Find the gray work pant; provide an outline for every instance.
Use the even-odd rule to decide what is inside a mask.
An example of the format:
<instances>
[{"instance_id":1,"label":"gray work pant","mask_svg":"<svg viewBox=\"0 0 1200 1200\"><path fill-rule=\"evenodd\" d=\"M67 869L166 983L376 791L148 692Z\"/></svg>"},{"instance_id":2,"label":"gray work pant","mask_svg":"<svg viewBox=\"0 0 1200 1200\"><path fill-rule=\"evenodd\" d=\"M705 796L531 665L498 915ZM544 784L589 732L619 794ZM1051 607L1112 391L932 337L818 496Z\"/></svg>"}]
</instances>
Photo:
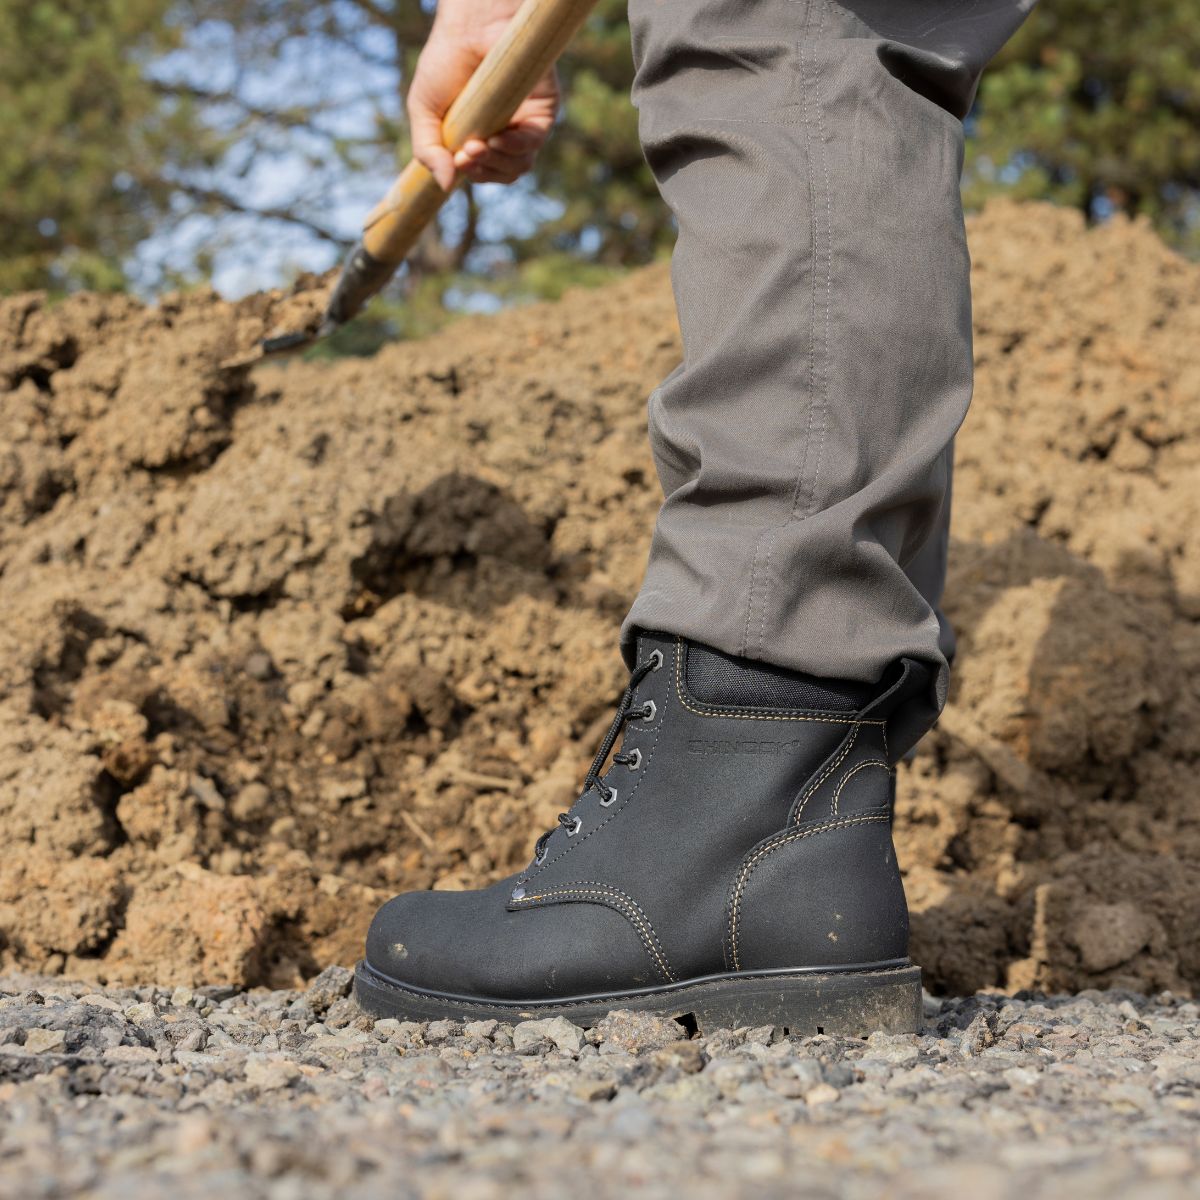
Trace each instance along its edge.
<instances>
[{"instance_id":1,"label":"gray work pant","mask_svg":"<svg viewBox=\"0 0 1200 1200\"><path fill-rule=\"evenodd\" d=\"M972 379L969 267L959 190L964 127L982 69L1028 14L1032 0L630 0L636 73L633 93L645 156L679 225L672 274L683 340L683 362L649 398L651 444L664 493L644 582L622 631L627 656L637 628L679 633L730 653L831 677L874 682L901 656L921 660L931 667L930 719L944 700L952 636L939 611L945 569L953 438L968 409Z\"/></svg>"}]
</instances>

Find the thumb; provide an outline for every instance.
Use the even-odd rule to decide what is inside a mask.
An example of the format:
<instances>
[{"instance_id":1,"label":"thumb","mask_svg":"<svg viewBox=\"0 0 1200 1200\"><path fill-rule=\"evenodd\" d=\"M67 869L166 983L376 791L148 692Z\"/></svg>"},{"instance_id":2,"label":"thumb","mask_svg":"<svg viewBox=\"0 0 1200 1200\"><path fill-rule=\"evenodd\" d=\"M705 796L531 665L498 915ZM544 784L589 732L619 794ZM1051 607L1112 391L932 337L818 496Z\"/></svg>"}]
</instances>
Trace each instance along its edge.
<instances>
[{"instance_id":1,"label":"thumb","mask_svg":"<svg viewBox=\"0 0 1200 1200\"><path fill-rule=\"evenodd\" d=\"M416 83L408 96L408 106L413 153L414 157L431 171L443 191L450 192L454 187L457 173L452 153L442 144L442 114L434 109L420 93L416 94Z\"/></svg>"}]
</instances>

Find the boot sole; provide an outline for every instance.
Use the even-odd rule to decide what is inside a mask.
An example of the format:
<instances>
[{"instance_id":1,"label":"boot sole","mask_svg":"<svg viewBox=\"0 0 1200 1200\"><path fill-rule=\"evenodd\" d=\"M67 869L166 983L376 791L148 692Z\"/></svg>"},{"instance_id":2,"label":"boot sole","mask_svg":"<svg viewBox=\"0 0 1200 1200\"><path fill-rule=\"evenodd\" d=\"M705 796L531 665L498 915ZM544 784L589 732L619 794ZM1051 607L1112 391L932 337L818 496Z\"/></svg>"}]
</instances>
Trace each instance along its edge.
<instances>
[{"instance_id":1,"label":"boot sole","mask_svg":"<svg viewBox=\"0 0 1200 1200\"><path fill-rule=\"evenodd\" d=\"M921 970L906 959L864 965L710 975L661 988L523 1002L445 994L406 985L386 977L361 961L355 970L354 997L362 1011L375 1017L419 1021L446 1019L465 1021L493 1019L512 1023L561 1015L580 1027L589 1027L614 1010L646 1011L678 1020L686 1028L704 1030L772 1025L802 1036L825 1034L859 1037L875 1032L917 1033L922 1025Z\"/></svg>"}]
</instances>

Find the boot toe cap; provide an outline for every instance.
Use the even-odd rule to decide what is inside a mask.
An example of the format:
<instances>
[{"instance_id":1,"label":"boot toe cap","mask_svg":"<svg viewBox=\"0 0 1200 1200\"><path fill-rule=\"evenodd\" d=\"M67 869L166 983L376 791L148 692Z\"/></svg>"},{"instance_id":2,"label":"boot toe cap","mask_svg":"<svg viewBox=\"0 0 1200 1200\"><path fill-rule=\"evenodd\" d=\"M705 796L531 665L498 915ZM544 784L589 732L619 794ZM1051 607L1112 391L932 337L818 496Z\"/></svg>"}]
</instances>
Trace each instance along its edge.
<instances>
[{"instance_id":1,"label":"boot toe cap","mask_svg":"<svg viewBox=\"0 0 1200 1200\"><path fill-rule=\"evenodd\" d=\"M454 893L415 892L396 896L379 909L371 923L366 940L366 962L375 971L393 980L414 986L450 990L456 983L453 940L439 934L439 929L445 922L446 901L454 899Z\"/></svg>"},{"instance_id":2,"label":"boot toe cap","mask_svg":"<svg viewBox=\"0 0 1200 1200\"><path fill-rule=\"evenodd\" d=\"M374 972L401 986L463 998L506 1000L536 999L651 985L663 981L636 930L623 914L602 905L577 903L508 911L508 900L516 880L515 876L481 891L406 893L386 902L377 913L367 935L365 962Z\"/></svg>"}]
</instances>

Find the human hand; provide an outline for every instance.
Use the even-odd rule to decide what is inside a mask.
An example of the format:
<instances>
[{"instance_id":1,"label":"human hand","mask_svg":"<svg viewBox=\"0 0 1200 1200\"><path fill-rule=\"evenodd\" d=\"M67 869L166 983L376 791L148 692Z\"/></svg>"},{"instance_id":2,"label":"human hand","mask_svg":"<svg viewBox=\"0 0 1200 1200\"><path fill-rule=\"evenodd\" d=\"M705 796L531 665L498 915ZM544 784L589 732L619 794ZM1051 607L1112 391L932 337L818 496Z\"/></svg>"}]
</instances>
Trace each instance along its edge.
<instances>
[{"instance_id":1,"label":"human hand","mask_svg":"<svg viewBox=\"0 0 1200 1200\"><path fill-rule=\"evenodd\" d=\"M471 138L453 155L442 143L442 122L446 113L518 7L517 0L440 0L431 35L420 54L407 100L414 154L433 174L444 191L452 190L458 172L473 182L511 183L532 168L536 155L552 128L561 97L554 69L542 78L517 110L507 128L487 139Z\"/></svg>"}]
</instances>

